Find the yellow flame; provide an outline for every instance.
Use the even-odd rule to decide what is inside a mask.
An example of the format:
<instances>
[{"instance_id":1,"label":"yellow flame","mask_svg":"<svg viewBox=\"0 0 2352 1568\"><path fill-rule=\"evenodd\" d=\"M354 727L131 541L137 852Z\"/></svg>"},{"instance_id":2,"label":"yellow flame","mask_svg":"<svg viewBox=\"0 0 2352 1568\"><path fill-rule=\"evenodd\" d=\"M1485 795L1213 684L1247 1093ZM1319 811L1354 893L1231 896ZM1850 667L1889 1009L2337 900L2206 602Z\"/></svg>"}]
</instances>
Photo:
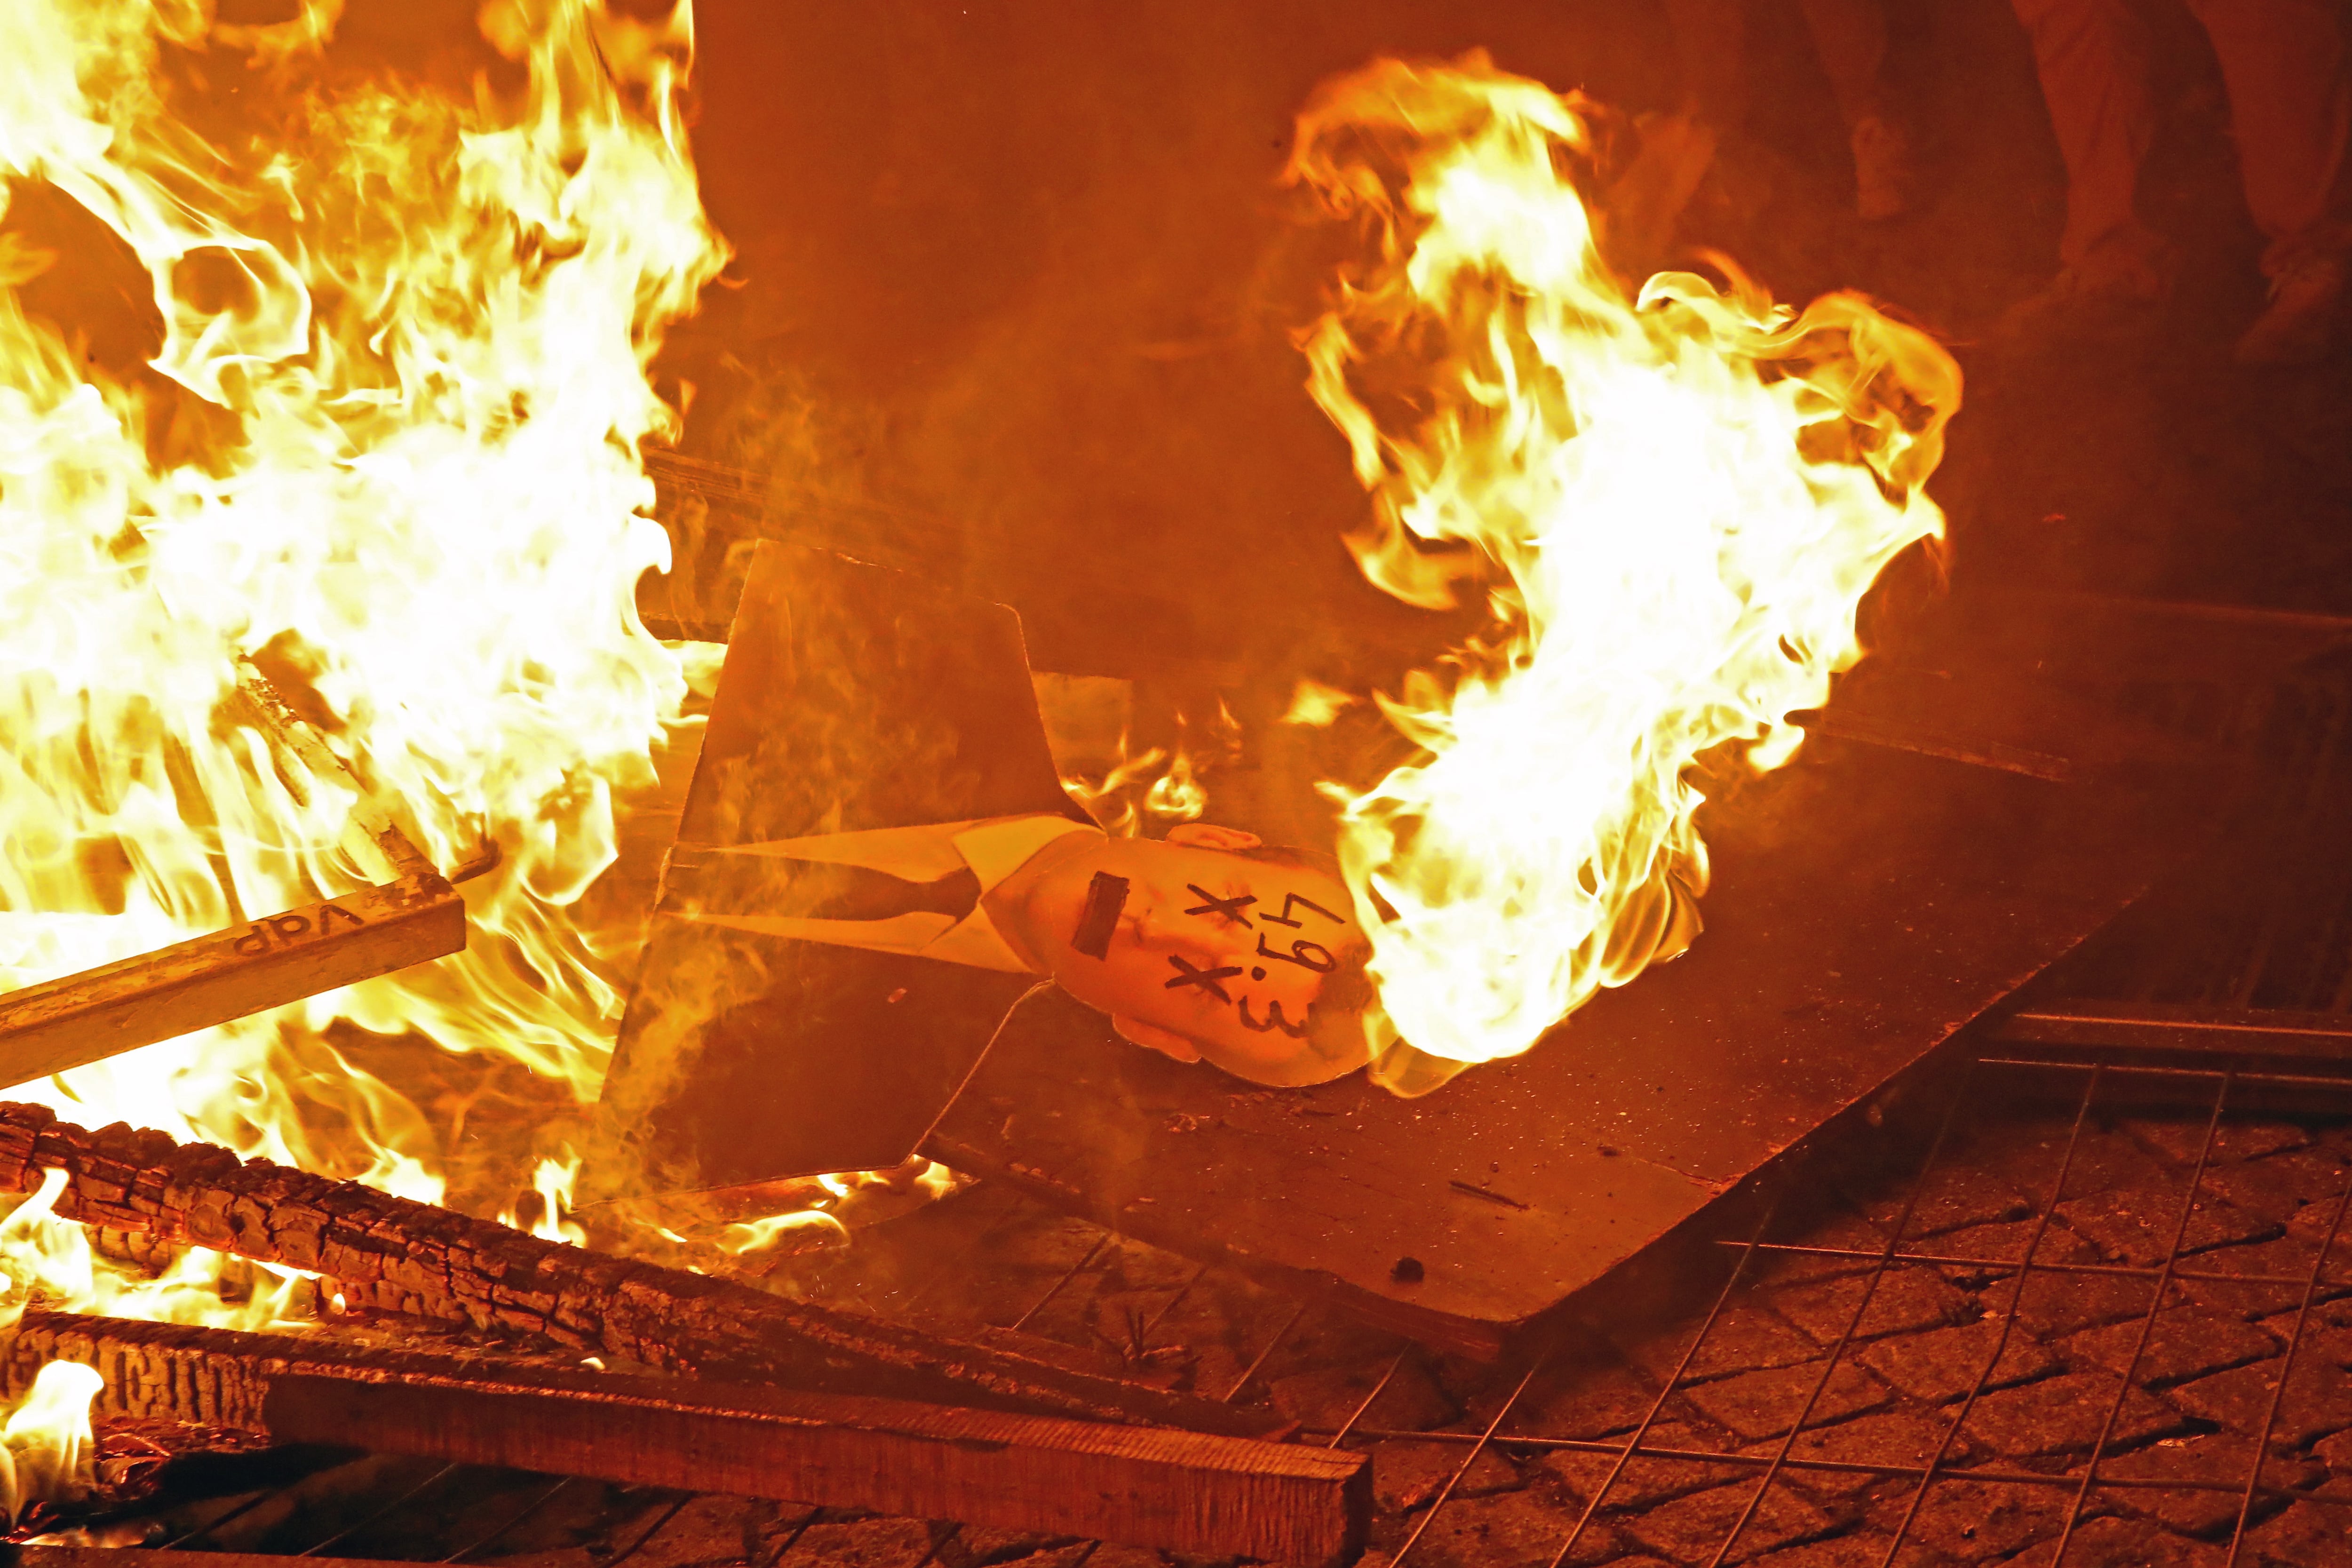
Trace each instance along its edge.
<instances>
[{"instance_id":1,"label":"yellow flame","mask_svg":"<svg viewBox=\"0 0 2352 1568\"><path fill-rule=\"evenodd\" d=\"M35 1500L70 1500L85 1494L95 1483L95 1446L89 1413L92 1402L104 1384L97 1371L79 1363L53 1361L42 1366L29 1389L0 1429L0 1502L12 1521Z\"/></svg>"},{"instance_id":2,"label":"yellow flame","mask_svg":"<svg viewBox=\"0 0 2352 1568\"><path fill-rule=\"evenodd\" d=\"M1358 703L1354 695L1307 678L1302 678L1296 685L1291 700L1280 721L1285 724L1316 728L1328 727L1336 721L1340 713Z\"/></svg>"},{"instance_id":3,"label":"yellow flame","mask_svg":"<svg viewBox=\"0 0 2352 1568\"><path fill-rule=\"evenodd\" d=\"M45 184L111 231L127 276L145 275L160 342L147 367L100 363L26 303L44 258L20 236L0 233L0 989L73 971L351 887L369 871L337 845L352 797L331 787L290 791L253 731L226 721L240 658L290 674L356 777L445 868L495 841L503 864L466 890L475 934L467 955L162 1046L16 1094L314 1167L337 1165L410 1196L440 1197L437 1150L424 1115L319 1037L338 1017L388 1034L419 1027L449 1049L501 1051L587 1097L600 1079L620 995L566 910L614 856L614 793L650 778L648 748L677 718L686 679L635 616L634 583L668 557L637 449L677 423L646 375L665 325L686 312L728 254L703 216L676 100L693 41L688 0L651 22L608 15L600 0L494 0L481 14L486 37L522 69L520 90L457 99L395 79L355 82L320 68L341 0L307 0L290 23L235 28L179 0L16 0L0 10L0 172L16 191ZM240 52L264 90L236 138L207 145L178 113L191 58L225 76ZM356 1129L360 1158L314 1143L299 1115L306 1100Z\"/></svg>"},{"instance_id":4,"label":"yellow flame","mask_svg":"<svg viewBox=\"0 0 2352 1568\"><path fill-rule=\"evenodd\" d=\"M1383 706L1423 754L1345 805L1341 857L1372 939L1382 1009L1374 1034L1460 1063L1519 1053L1603 985L1622 984L1687 940L1707 871L1688 769L1702 752L1735 747L1758 769L1785 762L1801 737L1786 715L1825 700L1832 676L1857 659L1856 605L1882 568L1910 543L1941 535L1941 514L1922 492L1959 395L1958 366L1933 341L1852 294L1832 294L1795 314L1715 258L1729 287L1675 271L1631 289L1604 266L1579 179L1591 180L1592 105L1502 72L1476 54L1448 67L1384 61L1324 86L1302 113L1288 175L1367 234L1372 257L1341 277L1331 310L1303 337L1313 395L1345 435L1375 515L1350 543L1368 579L1403 601L1439 608L1481 594L1494 618L1486 631Z\"/></svg>"},{"instance_id":5,"label":"yellow flame","mask_svg":"<svg viewBox=\"0 0 2352 1568\"><path fill-rule=\"evenodd\" d=\"M498 1216L500 1222L541 1239L585 1246L586 1230L568 1216L573 1202L573 1194L583 1160L566 1149L567 1158L541 1157L535 1170L532 1187L537 1199L536 1215L525 1226L516 1207L510 1207Z\"/></svg>"}]
</instances>

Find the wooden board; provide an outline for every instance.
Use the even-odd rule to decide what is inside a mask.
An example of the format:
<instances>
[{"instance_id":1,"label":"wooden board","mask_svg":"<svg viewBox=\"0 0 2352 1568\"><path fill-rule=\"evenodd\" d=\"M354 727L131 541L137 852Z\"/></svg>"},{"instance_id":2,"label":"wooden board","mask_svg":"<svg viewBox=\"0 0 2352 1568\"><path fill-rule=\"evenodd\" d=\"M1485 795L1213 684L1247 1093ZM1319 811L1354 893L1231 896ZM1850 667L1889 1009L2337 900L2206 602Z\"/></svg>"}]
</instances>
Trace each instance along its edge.
<instances>
[{"instance_id":1,"label":"wooden board","mask_svg":"<svg viewBox=\"0 0 2352 1568\"><path fill-rule=\"evenodd\" d=\"M25 1083L465 949L468 931L462 899L446 880L426 866L397 879L0 996L0 1085Z\"/></svg>"},{"instance_id":2,"label":"wooden board","mask_svg":"<svg viewBox=\"0 0 2352 1568\"><path fill-rule=\"evenodd\" d=\"M0 1086L26 1083L463 950L468 939L464 900L452 885L364 793L315 730L295 714L261 674L248 666L223 717L255 731L269 748L282 780L299 798L309 798L310 780L331 781L360 795L345 839L378 860L384 880L310 905L270 914L163 948L0 995Z\"/></svg>"},{"instance_id":3,"label":"wooden board","mask_svg":"<svg viewBox=\"0 0 2352 1568\"><path fill-rule=\"evenodd\" d=\"M1086 1010L1054 995L1024 1006L926 1147L953 1167L1013 1182L1051 1203L1181 1253L1231 1263L1283 1288L1327 1297L1374 1321L1448 1349L1486 1355L1693 1217L1840 1112L1886 1083L2112 917L2151 881L2182 837L2147 800L1822 737L1793 765L1704 815L1717 879L1702 906L1707 928L1690 954L1599 998L1526 1057L1474 1069L1425 1100L1399 1100L1355 1078L1309 1090L1256 1091L1206 1067L1183 1067L1118 1042Z\"/></svg>"},{"instance_id":4,"label":"wooden board","mask_svg":"<svg viewBox=\"0 0 2352 1568\"><path fill-rule=\"evenodd\" d=\"M719 1491L1019 1531L1111 1540L1184 1552L1324 1566L1349 1561L1361 1550L1370 1510L1370 1459L1364 1455L1158 1428L1110 1426L893 1399L814 1394L341 1344L325 1336L268 1335L38 1312L28 1316L7 1352L6 1387L20 1394L49 1359L92 1364L105 1380L101 1413L244 1426L282 1442L320 1443L698 1491Z\"/></svg>"}]
</instances>

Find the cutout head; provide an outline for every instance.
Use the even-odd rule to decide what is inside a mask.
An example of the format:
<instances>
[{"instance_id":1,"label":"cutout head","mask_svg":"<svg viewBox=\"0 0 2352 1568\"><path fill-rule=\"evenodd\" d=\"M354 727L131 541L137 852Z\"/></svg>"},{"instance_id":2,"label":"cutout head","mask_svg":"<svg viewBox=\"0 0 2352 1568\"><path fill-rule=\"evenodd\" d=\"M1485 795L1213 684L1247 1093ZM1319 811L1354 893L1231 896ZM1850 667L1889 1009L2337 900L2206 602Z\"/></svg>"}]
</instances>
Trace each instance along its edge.
<instances>
[{"instance_id":1,"label":"cutout head","mask_svg":"<svg viewBox=\"0 0 2352 1568\"><path fill-rule=\"evenodd\" d=\"M1368 1060L1361 1019L1374 994L1364 966L1370 952L1335 865L1309 851L1264 846L1254 834L1189 823L1160 839L1070 837L1071 851L1053 858L1017 890L1012 917L1039 965L1076 998L1107 1014L1122 1037L1181 1060L1204 1060L1254 1082L1291 1087L1337 1079Z\"/></svg>"}]
</instances>

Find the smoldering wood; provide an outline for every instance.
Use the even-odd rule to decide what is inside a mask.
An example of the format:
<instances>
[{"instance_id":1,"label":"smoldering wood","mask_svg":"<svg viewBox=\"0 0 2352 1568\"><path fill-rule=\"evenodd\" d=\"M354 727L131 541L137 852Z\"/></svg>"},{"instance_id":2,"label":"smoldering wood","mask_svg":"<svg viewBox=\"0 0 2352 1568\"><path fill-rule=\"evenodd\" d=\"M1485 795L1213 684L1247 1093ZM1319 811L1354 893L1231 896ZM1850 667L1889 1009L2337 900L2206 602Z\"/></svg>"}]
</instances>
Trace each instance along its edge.
<instances>
[{"instance_id":1,"label":"smoldering wood","mask_svg":"<svg viewBox=\"0 0 2352 1568\"><path fill-rule=\"evenodd\" d=\"M46 1107L0 1103L0 1191L35 1191L49 1169L67 1173L55 1210L68 1220L320 1273L353 1306L546 1339L576 1353L609 1356L672 1373L771 1382L813 1390L864 1393L1117 1422L1142 1422L1230 1435L1256 1436L1279 1425L1279 1415L1061 1369L998 1350L936 1337L902 1323L770 1295L738 1284L529 1237L507 1226L205 1145L117 1124L95 1132L58 1120Z\"/></svg>"},{"instance_id":2,"label":"smoldering wood","mask_svg":"<svg viewBox=\"0 0 2352 1568\"><path fill-rule=\"evenodd\" d=\"M783 1391L464 1355L354 1346L320 1337L260 1334L49 1313L30 1313L5 1355L6 1387L20 1393L48 1360L80 1361L102 1374L101 1413L242 1426L280 1442L354 1444L388 1452L701 1491L716 1491L1043 1533L1110 1540L1185 1552L1321 1565L1349 1561L1360 1551L1370 1509L1369 1458L1360 1455L1160 1428L1114 1426L869 1396Z\"/></svg>"},{"instance_id":3,"label":"smoldering wood","mask_svg":"<svg viewBox=\"0 0 2352 1568\"><path fill-rule=\"evenodd\" d=\"M360 799L349 832L391 872L389 879L301 907L265 915L164 948L0 995L0 1085L27 1082L464 950L468 930L462 897L381 809L372 805L317 731L299 718L259 672L248 668L232 699L230 717L263 737L289 791L307 803L313 781L333 780Z\"/></svg>"}]
</instances>

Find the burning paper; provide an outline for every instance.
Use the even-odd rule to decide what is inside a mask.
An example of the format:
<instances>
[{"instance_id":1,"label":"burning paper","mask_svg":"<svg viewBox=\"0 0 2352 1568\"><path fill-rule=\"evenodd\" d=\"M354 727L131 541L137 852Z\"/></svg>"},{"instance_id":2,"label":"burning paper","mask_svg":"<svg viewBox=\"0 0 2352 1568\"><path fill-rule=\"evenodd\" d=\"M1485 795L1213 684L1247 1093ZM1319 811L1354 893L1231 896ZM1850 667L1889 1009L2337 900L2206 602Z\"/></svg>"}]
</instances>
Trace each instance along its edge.
<instances>
[{"instance_id":1,"label":"burning paper","mask_svg":"<svg viewBox=\"0 0 2352 1568\"><path fill-rule=\"evenodd\" d=\"M1885 565L1911 543L1941 536L1942 515L1922 492L1960 394L1958 366L1932 340L1853 294L1828 295L1799 313L1776 304L1720 258L1721 286L1691 272L1662 273L1633 289L1611 271L1596 244L1594 108L1472 57L1448 67L1382 62L1323 87L1301 115L1288 176L1364 231L1370 257L1341 276L1331 309L1304 337L1313 395L1346 436L1374 517L1349 542L1368 579L1406 602L1435 608L1482 596L1493 618L1485 631L1382 706L1423 754L1345 805L1341 856L1373 944L1382 1006L1374 1048L1400 1037L1425 1055L1464 1064L1520 1053L1601 987L1623 984L1688 940L1707 872L1690 764L1711 748L1734 747L1757 769L1785 763L1801 738L1786 715L1823 702L1832 676L1855 662L1857 604ZM1434 1075L1402 1073L1386 1058L1391 1087L1421 1088Z\"/></svg>"}]
</instances>

